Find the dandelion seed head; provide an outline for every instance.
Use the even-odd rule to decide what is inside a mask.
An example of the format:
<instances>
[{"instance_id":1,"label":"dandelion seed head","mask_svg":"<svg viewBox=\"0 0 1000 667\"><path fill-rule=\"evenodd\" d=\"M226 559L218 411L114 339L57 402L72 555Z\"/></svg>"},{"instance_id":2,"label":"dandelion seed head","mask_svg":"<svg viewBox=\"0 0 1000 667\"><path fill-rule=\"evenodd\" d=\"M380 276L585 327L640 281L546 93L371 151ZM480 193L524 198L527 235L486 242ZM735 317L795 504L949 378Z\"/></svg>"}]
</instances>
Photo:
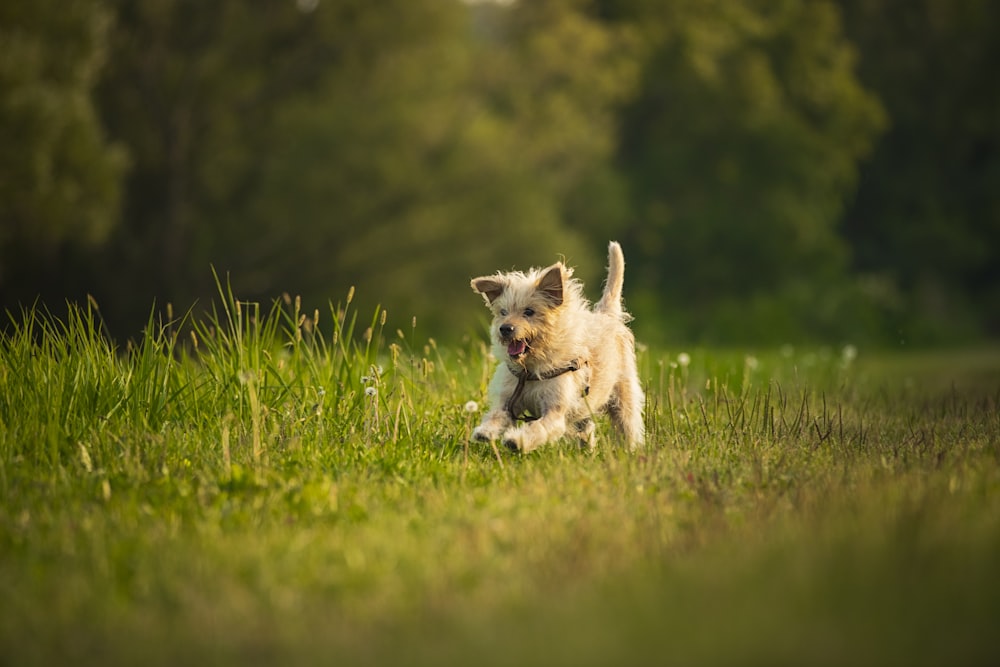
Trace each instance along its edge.
<instances>
[{"instance_id":1,"label":"dandelion seed head","mask_svg":"<svg viewBox=\"0 0 1000 667\"><path fill-rule=\"evenodd\" d=\"M369 397L373 397L377 396L377 391L376 387L372 386L370 386L365 388L365 395Z\"/></svg>"},{"instance_id":2,"label":"dandelion seed head","mask_svg":"<svg viewBox=\"0 0 1000 667\"><path fill-rule=\"evenodd\" d=\"M844 364L849 364L857 358L858 352L857 348L852 344L848 344L843 347L841 357Z\"/></svg>"},{"instance_id":3,"label":"dandelion seed head","mask_svg":"<svg viewBox=\"0 0 1000 667\"><path fill-rule=\"evenodd\" d=\"M478 404L475 400L471 400L466 402L463 408L465 412L472 413L478 412L479 408Z\"/></svg>"},{"instance_id":4,"label":"dandelion seed head","mask_svg":"<svg viewBox=\"0 0 1000 667\"><path fill-rule=\"evenodd\" d=\"M677 363L682 367L686 367L690 365L691 359L688 353L682 351L677 357Z\"/></svg>"}]
</instances>

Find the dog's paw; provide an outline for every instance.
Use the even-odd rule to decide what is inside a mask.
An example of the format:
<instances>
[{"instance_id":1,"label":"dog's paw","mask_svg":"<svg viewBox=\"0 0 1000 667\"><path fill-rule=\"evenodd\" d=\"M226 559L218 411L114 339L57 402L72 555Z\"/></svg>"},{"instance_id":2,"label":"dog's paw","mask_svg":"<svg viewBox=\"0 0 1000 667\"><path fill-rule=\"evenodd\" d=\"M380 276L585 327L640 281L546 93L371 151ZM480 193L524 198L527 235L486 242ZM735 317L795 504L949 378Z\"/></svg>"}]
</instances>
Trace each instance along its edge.
<instances>
[{"instance_id":1,"label":"dog's paw","mask_svg":"<svg viewBox=\"0 0 1000 667\"><path fill-rule=\"evenodd\" d=\"M542 443L533 437L529 430L523 427L516 427L507 430L502 437L502 444L511 451L523 454L531 453Z\"/></svg>"},{"instance_id":2,"label":"dog's paw","mask_svg":"<svg viewBox=\"0 0 1000 667\"><path fill-rule=\"evenodd\" d=\"M483 426L477 426L472 433L472 440L483 443L488 443L496 439L496 435L489 429Z\"/></svg>"},{"instance_id":3,"label":"dog's paw","mask_svg":"<svg viewBox=\"0 0 1000 667\"><path fill-rule=\"evenodd\" d=\"M522 429L515 427L507 429L504 433L501 440L503 445L512 452L516 452L523 451L522 443L523 437Z\"/></svg>"},{"instance_id":4,"label":"dog's paw","mask_svg":"<svg viewBox=\"0 0 1000 667\"><path fill-rule=\"evenodd\" d=\"M596 446L596 427L592 419L588 418L580 421L575 424L575 434L578 439L581 447L587 449L594 449Z\"/></svg>"}]
</instances>

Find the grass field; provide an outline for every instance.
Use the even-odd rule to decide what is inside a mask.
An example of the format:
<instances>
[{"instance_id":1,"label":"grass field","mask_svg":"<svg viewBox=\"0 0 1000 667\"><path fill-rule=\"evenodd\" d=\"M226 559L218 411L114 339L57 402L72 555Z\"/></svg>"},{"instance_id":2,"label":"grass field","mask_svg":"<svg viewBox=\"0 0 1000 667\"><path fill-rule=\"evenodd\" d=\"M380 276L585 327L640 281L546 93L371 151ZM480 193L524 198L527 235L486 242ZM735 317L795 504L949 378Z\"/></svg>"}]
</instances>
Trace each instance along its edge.
<instances>
[{"instance_id":1,"label":"grass field","mask_svg":"<svg viewBox=\"0 0 1000 667\"><path fill-rule=\"evenodd\" d=\"M303 312L291 298L273 308L237 302L227 290L214 316L176 326L151 322L143 339L116 348L101 337L97 306L73 310L65 321L30 311L0 342L0 664L233 664L596 665L669 664L951 665L1000 663L1000 351L881 353L855 349L641 350L650 444L643 452L628 455L605 442L593 453L562 443L523 457L466 442L481 413L491 363L482 340L443 348L411 331L385 331L382 312L359 320L347 300L320 313Z\"/></svg>"}]
</instances>

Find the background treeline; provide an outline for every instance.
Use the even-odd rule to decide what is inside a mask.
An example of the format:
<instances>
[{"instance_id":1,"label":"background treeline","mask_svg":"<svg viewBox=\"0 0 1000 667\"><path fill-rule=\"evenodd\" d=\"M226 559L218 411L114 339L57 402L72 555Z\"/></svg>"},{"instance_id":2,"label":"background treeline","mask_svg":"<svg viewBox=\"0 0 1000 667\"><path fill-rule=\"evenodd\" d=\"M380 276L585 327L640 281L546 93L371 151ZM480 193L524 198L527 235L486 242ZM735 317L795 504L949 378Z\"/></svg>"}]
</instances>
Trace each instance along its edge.
<instances>
[{"instance_id":1,"label":"background treeline","mask_svg":"<svg viewBox=\"0 0 1000 667\"><path fill-rule=\"evenodd\" d=\"M628 260L627 297L641 337L654 341L750 342L845 341L891 344L965 341L1000 334L1000 41L1000 4L991 0L525 0L501 3L448 0L7 0L0 4L0 304L13 312L40 299L52 308L92 293L113 333L132 336L156 307L172 302L176 314L217 294L211 267L229 276L238 295L268 302L287 291L323 312L355 285L362 305L381 303L400 324L416 316L422 333L446 337L474 331L483 311L467 280L485 271L549 263L562 253L597 295L607 239L621 240Z\"/></svg>"}]
</instances>

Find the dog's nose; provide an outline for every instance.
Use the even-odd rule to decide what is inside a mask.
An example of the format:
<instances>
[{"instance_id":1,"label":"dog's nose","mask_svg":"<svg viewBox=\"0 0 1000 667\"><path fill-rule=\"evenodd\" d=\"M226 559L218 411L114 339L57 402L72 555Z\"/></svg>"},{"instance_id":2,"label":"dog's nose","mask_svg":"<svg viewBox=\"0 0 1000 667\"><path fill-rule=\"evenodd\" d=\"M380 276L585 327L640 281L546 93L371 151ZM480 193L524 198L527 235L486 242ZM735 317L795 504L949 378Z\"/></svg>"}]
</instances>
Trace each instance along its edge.
<instances>
[{"instance_id":1,"label":"dog's nose","mask_svg":"<svg viewBox=\"0 0 1000 667\"><path fill-rule=\"evenodd\" d=\"M502 337L507 338L511 337L514 332L514 327L509 324L504 324L499 327L499 331Z\"/></svg>"}]
</instances>

